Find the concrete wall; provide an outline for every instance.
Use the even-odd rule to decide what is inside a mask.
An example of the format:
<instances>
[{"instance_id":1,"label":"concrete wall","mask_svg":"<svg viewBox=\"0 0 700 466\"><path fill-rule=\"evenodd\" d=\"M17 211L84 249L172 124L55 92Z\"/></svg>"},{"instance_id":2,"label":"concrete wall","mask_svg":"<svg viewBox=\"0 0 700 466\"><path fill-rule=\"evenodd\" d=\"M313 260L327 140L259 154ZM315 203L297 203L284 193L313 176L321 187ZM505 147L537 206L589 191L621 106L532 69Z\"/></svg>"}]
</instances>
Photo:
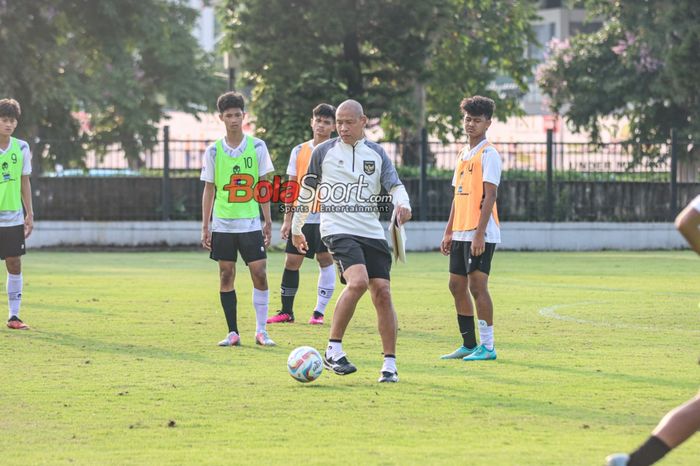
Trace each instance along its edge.
<instances>
[{"instance_id":1,"label":"concrete wall","mask_svg":"<svg viewBox=\"0 0 700 466\"><path fill-rule=\"evenodd\" d=\"M684 240L670 223L559 223L503 222L502 227L503 243L499 249L520 250L590 250L613 249L677 249L686 247ZM195 221L145 222L91 222L69 221L38 221L35 226L35 231L27 241L28 248L60 246L123 246L127 247L146 246L199 246L201 224ZM407 226L408 249L415 251L434 250L438 248L444 229L444 222L410 222ZM273 244L280 244L279 224L273 224Z\"/></svg>"}]
</instances>

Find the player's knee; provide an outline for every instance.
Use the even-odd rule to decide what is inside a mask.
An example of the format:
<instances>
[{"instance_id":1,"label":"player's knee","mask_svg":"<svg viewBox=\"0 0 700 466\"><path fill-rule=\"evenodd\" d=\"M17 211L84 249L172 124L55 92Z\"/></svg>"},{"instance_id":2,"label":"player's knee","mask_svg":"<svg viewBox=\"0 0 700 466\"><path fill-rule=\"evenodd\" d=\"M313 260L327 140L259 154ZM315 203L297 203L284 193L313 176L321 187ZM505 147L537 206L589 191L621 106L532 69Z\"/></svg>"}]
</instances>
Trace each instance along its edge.
<instances>
[{"instance_id":1,"label":"player's knee","mask_svg":"<svg viewBox=\"0 0 700 466\"><path fill-rule=\"evenodd\" d=\"M267 289L267 277L265 268L260 270L256 270L252 272L252 279L254 284L256 288L261 289Z\"/></svg>"},{"instance_id":2,"label":"player's knee","mask_svg":"<svg viewBox=\"0 0 700 466\"><path fill-rule=\"evenodd\" d=\"M332 258L328 257L329 258L322 257L324 258L317 258L318 263L320 267L324 268L329 266L333 264Z\"/></svg>"},{"instance_id":3,"label":"player's knee","mask_svg":"<svg viewBox=\"0 0 700 466\"><path fill-rule=\"evenodd\" d=\"M219 274L220 276L220 280L221 284L229 284L233 282L234 274L233 270L225 269L221 269Z\"/></svg>"},{"instance_id":4,"label":"player's knee","mask_svg":"<svg viewBox=\"0 0 700 466\"><path fill-rule=\"evenodd\" d=\"M453 296L457 296L458 294L462 294L466 292L465 288L462 283L456 280L452 279L450 279L448 283L448 287L450 291Z\"/></svg>"},{"instance_id":5,"label":"player's knee","mask_svg":"<svg viewBox=\"0 0 700 466\"><path fill-rule=\"evenodd\" d=\"M481 296L487 293L487 291L483 285L479 284L474 284L470 283L469 288L470 293L475 300L479 298Z\"/></svg>"},{"instance_id":6,"label":"player's knee","mask_svg":"<svg viewBox=\"0 0 700 466\"><path fill-rule=\"evenodd\" d=\"M304 256L296 256L288 254L287 255L285 259L285 269L293 271L299 270L303 260ZM301 257L302 259L302 260L297 259L297 257Z\"/></svg>"},{"instance_id":7,"label":"player's knee","mask_svg":"<svg viewBox=\"0 0 700 466\"><path fill-rule=\"evenodd\" d=\"M391 294L389 285L384 287L381 287L373 291L374 297L375 302L382 305L387 305L391 303Z\"/></svg>"},{"instance_id":8,"label":"player's knee","mask_svg":"<svg viewBox=\"0 0 700 466\"><path fill-rule=\"evenodd\" d=\"M13 258L8 257L5 261L7 270L9 274L17 275L21 273L21 259L18 257L11 257Z\"/></svg>"},{"instance_id":9,"label":"player's knee","mask_svg":"<svg viewBox=\"0 0 700 466\"><path fill-rule=\"evenodd\" d=\"M347 288L356 293L365 293L369 286L369 279L366 277L358 277L350 280L347 284Z\"/></svg>"},{"instance_id":10,"label":"player's knee","mask_svg":"<svg viewBox=\"0 0 700 466\"><path fill-rule=\"evenodd\" d=\"M471 294L474 299L479 299L479 295L480 297L483 293L483 290L477 286L471 286L470 284L469 289L469 294Z\"/></svg>"}]
</instances>

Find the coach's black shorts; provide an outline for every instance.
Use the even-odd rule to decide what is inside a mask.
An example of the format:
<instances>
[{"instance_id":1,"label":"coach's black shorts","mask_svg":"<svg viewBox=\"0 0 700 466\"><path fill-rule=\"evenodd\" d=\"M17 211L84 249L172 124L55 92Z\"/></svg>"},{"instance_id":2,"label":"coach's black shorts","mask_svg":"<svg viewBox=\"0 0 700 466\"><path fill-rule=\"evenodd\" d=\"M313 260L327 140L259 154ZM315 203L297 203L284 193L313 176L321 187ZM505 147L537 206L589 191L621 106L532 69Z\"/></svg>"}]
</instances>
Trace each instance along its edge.
<instances>
[{"instance_id":1,"label":"coach's black shorts","mask_svg":"<svg viewBox=\"0 0 700 466\"><path fill-rule=\"evenodd\" d=\"M210 258L217 261L220 260L237 262L239 252L246 265L257 260L266 259L266 254L263 235L261 230L242 233L230 233L214 232L212 233Z\"/></svg>"},{"instance_id":2,"label":"coach's black shorts","mask_svg":"<svg viewBox=\"0 0 700 466\"><path fill-rule=\"evenodd\" d=\"M346 284L342 273L352 265L361 264L365 265L369 278L379 278L390 280L390 274L392 262L391 252L386 240L361 237L353 235L330 235L323 238L323 241L327 247L337 265L339 271L341 283Z\"/></svg>"},{"instance_id":3,"label":"coach's black shorts","mask_svg":"<svg viewBox=\"0 0 700 466\"><path fill-rule=\"evenodd\" d=\"M4 227L0 227L0 260L4 260L9 257L16 257L24 255L26 253L25 246L24 225L16 225L18 226Z\"/></svg>"},{"instance_id":4,"label":"coach's black shorts","mask_svg":"<svg viewBox=\"0 0 700 466\"><path fill-rule=\"evenodd\" d=\"M471 241L456 241L452 240L451 246L449 264L449 269L450 273L466 276L473 271L478 270L488 275L490 273L492 258L495 251L496 243L485 243L485 251L479 256L471 256Z\"/></svg>"},{"instance_id":5,"label":"coach's black shorts","mask_svg":"<svg viewBox=\"0 0 700 466\"><path fill-rule=\"evenodd\" d=\"M302 228L302 232L306 239L308 246L308 250L304 257L309 258L313 258L316 253L321 253L328 252L328 249L321 239L320 232L320 224L305 224ZM285 250L286 253L298 255L303 255L292 243L292 236L290 233Z\"/></svg>"}]
</instances>

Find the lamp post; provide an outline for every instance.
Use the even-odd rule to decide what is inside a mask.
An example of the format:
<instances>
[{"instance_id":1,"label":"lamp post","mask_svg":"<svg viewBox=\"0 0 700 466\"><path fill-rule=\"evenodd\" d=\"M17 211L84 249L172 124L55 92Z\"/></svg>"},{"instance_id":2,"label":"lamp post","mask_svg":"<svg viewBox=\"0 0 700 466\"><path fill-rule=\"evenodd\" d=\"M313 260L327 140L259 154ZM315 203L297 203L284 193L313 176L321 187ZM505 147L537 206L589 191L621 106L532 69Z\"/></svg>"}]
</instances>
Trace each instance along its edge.
<instances>
[{"instance_id":1,"label":"lamp post","mask_svg":"<svg viewBox=\"0 0 700 466\"><path fill-rule=\"evenodd\" d=\"M231 52L227 51L224 55L224 66L227 70L228 74L228 91L235 91L235 72L234 59Z\"/></svg>"}]
</instances>

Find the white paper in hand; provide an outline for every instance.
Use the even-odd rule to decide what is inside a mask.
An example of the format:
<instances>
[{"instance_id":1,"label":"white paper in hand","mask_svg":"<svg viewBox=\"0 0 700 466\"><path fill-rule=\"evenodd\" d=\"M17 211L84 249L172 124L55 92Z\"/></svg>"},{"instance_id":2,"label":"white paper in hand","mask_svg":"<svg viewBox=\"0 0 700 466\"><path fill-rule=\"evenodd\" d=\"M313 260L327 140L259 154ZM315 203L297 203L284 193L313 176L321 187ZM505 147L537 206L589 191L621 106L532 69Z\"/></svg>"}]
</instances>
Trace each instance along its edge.
<instances>
[{"instance_id":1,"label":"white paper in hand","mask_svg":"<svg viewBox=\"0 0 700 466\"><path fill-rule=\"evenodd\" d=\"M404 225L398 225L398 220L396 216L396 211L394 209L388 230L392 242L393 254L395 262L401 261L399 262L406 263L406 253L405 249L406 241L406 235Z\"/></svg>"}]
</instances>

